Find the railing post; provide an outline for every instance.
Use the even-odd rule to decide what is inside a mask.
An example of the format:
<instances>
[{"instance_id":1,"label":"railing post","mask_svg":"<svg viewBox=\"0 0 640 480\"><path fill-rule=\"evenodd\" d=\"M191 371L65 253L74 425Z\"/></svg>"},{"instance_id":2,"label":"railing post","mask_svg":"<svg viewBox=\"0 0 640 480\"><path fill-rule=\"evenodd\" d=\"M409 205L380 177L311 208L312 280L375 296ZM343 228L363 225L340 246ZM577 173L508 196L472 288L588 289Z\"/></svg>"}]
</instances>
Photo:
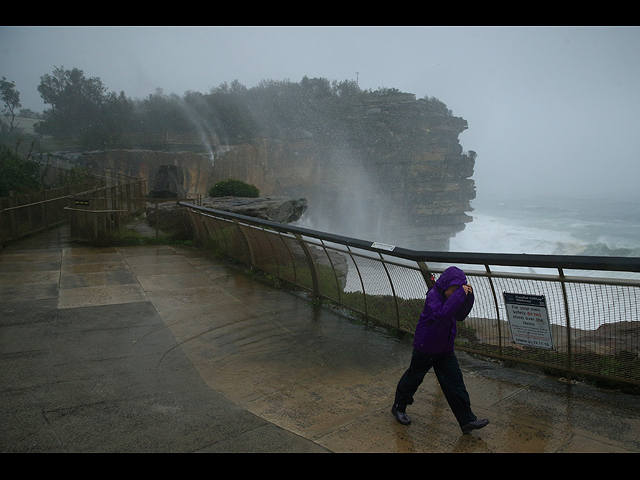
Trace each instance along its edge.
<instances>
[{"instance_id":1,"label":"railing post","mask_svg":"<svg viewBox=\"0 0 640 480\"><path fill-rule=\"evenodd\" d=\"M43 224L45 230L49 228L48 212L46 195L46 191L45 187L42 188L43 200L41 206L42 206Z\"/></svg>"},{"instance_id":2,"label":"railing post","mask_svg":"<svg viewBox=\"0 0 640 480\"><path fill-rule=\"evenodd\" d=\"M558 268L559 275L561 284L565 309L566 322L567 338L567 376L570 381L570 371L572 368L572 352L571 341L572 337L571 332L571 324L569 310L568 300L565 281L564 273L562 268Z\"/></svg>"},{"instance_id":3,"label":"railing post","mask_svg":"<svg viewBox=\"0 0 640 480\"><path fill-rule=\"evenodd\" d=\"M399 329L400 325L400 317L399 310L398 301L394 286L391 277L384 260L382 254L378 253L380 260L387 275L392 291L393 298L394 298L396 314L396 325Z\"/></svg>"},{"instance_id":4,"label":"railing post","mask_svg":"<svg viewBox=\"0 0 640 480\"><path fill-rule=\"evenodd\" d=\"M320 240L321 244L327 258L331 266L335 281L336 281L336 290L338 299L338 303L342 303L341 294L342 289L341 284L339 280L335 265L333 263L331 256L327 250L325 243L321 238ZM291 262L294 266L294 278L295 276L295 262ZM291 257L291 252L287 246L287 248Z\"/></svg>"},{"instance_id":5,"label":"railing post","mask_svg":"<svg viewBox=\"0 0 640 480\"><path fill-rule=\"evenodd\" d=\"M367 295L362 275L359 268L357 263L354 258L350 246L346 245L348 251L352 262L353 262L357 272L362 288L364 307L364 313L368 318L368 310Z\"/></svg>"},{"instance_id":6,"label":"railing post","mask_svg":"<svg viewBox=\"0 0 640 480\"><path fill-rule=\"evenodd\" d=\"M498 300L497 296L493 282L492 275L489 265L484 264L487 273L488 277L487 276L490 285L494 301L496 312L497 325L498 333L498 354L502 355L503 351L501 327L500 314Z\"/></svg>"},{"instance_id":7,"label":"railing post","mask_svg":"<svg viewBox=\"0 0 640 480\"><path fill-rule=\"evenodd\" d=\"M433 277L426 264L424 261L418 261L417 263L419 267L426 284L428 289L430 289L433 285L434 284Z\"/></svg>"},{"instance_id":8,"label":"railing post","mask_svg":"<svg viewBox=\"0 0 640 480\"><path fill-rule=\"evenodd\" d=\"M18 212L16 208L13 208L10 213L11 217L12 233L12 240L17 240L20 236L19 226L18 219ZM10 191L10 207L17 207L17 199L14 191Z\"/></svg>"},{"instance_id":9,"label":"railing post","mask_svg":"<svg viewBox=\"0 0 640 480\"><path fill-rule=\"evenodd\" d=\"M308 263L312 279L312 283L313 295L316 299L320 298L319 284L318 280L317 269L310 250L307 245L304 241L301 235L297 234L293 234L298 241L304 253Z\"/></svg>"},{"instance_id":10,"label":"railing post","mask_svg":"<svg viewBox=\"0 0 640 480\"><path fill-rule=\"evenodd\" d=\"M276 263L275 261L277 271L277 275L279 278L281 277L280 272L280 262L278 259L276 250L271 240L269 235L265 233L265 229L263 226L261 230L268 243L274 258L276 259Z\"/></svg>"},{"instance_id":11,"label":"railing post","mask_svg":"<svg viewBox=\"0 0 640 480\"><path fill-rule=\"evenodd\" d=\"M156 198L155 203L155 211L154 209L155 215L155 236L158 237L159 235L159 214L158 205L158 201Z\"/></svg>"},{"instance_id":12,"label":"railing post","mask_svg":"<svg viewBox=\"0 0 640 480\"><path fill-rule=\"evenodd\" d=\"M249 251L251 266L253 269L256 265L255 255L252 244L248 236L244 231L241 226L238 220L232 219L234 226L242 237L244 238L246 244Z\"/></svg>"}]
</instances>

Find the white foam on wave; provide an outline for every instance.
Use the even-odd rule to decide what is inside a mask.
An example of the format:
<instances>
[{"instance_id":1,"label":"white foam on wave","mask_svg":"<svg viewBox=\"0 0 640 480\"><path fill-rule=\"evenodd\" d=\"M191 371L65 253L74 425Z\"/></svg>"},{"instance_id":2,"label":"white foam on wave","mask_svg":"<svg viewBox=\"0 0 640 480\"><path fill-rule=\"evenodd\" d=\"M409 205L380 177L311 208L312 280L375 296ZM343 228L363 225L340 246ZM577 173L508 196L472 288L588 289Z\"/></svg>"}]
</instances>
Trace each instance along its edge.
<instances>
[{"instance_id":1,"label":"white foam on wave","mask_svg":"<svg viewBox=\"0 0 640 480\"><path fill-rule=\"evenodd\" d=\"M475 214L472 222L467 225L464 231L457 234L450 242L450 251L465 252L494 253L536 254L579 254L587 248L585 242L567 233L554 230L519 225L506 219L484 214Z\"/></svg>"}]
</instances>

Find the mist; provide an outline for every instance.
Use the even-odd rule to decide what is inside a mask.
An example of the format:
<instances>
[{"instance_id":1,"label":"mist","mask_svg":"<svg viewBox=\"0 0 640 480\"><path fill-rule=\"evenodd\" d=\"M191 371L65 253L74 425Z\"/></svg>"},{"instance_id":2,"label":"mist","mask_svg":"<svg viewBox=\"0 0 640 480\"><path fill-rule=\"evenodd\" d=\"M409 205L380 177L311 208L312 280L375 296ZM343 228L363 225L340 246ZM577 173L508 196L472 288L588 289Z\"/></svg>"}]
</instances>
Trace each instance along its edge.
<instances>
[{"instance_id":1,"label":"mist","mask_svg":"<svg viewBox=\"0 0 640 480\"><path fill-rule=\"evenodd\" d=\"M110 91L123 92L130 98L143 98L160 88L166 93L205 92L222 83L236 80L249 88L266 79L299 81L305 76L356 80L361 89L396 88L421 98L427 95L441 99L454 114L467 120L469 127L459 138L464 149L477 151L474 178L479 201L485 197L532 199L558 195L629 199L640 199L636 184L640 169L635 141L639 133L640 90L636 81L640 76L640 29L631 27L9 27L0 27L0 75L15 82L23 107L39 112L47 108L36 90L41 76L52 72L55 66L82 69L87 77L99 77ZM202 123L203 136L214 135Z\"/></svg>"}]
</instances>

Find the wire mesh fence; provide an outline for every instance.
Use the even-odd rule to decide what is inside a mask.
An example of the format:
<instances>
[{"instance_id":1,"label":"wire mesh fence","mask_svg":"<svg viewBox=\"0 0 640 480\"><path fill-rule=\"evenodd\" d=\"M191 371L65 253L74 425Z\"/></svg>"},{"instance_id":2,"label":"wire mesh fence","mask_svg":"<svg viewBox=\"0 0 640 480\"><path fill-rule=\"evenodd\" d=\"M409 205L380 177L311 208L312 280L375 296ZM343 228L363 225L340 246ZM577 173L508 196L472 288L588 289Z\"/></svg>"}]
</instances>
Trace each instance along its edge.
<instances>
[{"instance_id":1,"label":"wire mesh fence","mask_svg":"<svg viewBox=\"0 0 640 480\"><path fill-rule=\"evenodd\" d=\"M375 321L412 334L423 308L426 292L446 267L454 264L463 269L474 288L475 305L468 319L459 325L455 348L498 358L539 365L573 374L581 374L640 384L640 322L638 309L640 292L640 258L467 254L439 252L421 252L349 238L181 203L193 224L197 242L217 249L237 260L306 290L317 298L326 299Z\"/></svg>"}]
</instances>

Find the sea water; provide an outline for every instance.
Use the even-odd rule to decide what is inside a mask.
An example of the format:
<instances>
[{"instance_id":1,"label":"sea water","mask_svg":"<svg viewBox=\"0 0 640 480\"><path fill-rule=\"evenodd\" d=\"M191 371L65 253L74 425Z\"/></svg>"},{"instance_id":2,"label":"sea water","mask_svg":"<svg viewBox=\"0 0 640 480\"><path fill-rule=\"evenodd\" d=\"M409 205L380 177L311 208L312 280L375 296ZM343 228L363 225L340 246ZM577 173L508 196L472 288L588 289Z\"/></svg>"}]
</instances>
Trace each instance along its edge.
<instances>
[{"instance_id":1,"label":"sea water","mask_svg":"<svg viewBox=\"0 0 640 480\"><path fill-rule=\"evenodd\" d=\"M471 204L474 210L471 214L473 221L467 224L465 229L450 240L450 251L462 252L572 255L640 257L640 199L612 200L595 196L588 198L539 197L534 200L511 200L494 197L478 199Z\"/></svg>"},{"instance_id":2,"label":"sea water","mask_svg":"<svg viewBox=\"0 0 640 480\"><path fill-rule=\"evenodd\" d=\"M497 198L482 199L474 203L473 220L464 230L451 240L450 251L467 252L626 257L640 257L640 199L623 199L613 200L594 196L589 198L542 197L531 201L508 200ZM597 293L578 300L573 299L570 306L572 322L581 328L594 329L600 324L624 320L635 321L640 317L635 289L603 287ZM564 271L570 275L635 280L640 280L640 274L628 272L584 271ZM520 268L514 267L500 270L520 272L558 274L547 269ZM591 327L580 327L585 318L593 319ZM549 319L553 323L563 323L553 316Z\"/></svg>"},{"instance_id":3,"label":"sea water","mask_svg":"<svg viewBox=\"0 0 640 480\"><path fill-rule=\"evenodd\" d=\"M526 201L484 196L473 201L472 220L464 230L451 239L449 252L458 252L600 256L623 257L640 257L640 198L617 200L594 197L584 198L541 197ZM352 259L347 258L348 270L345 292L363 291L362 282L366 284L364 291L374 295L391 295L391 288L381 278L389 274L393 279L396 296L407 299L425 298L425 286L419 279L420 274L403 267L389 264L383 272L378 262L358 261L357 269ZM599 319L594 325L580 328L594 329L601 323L623 320L638 321L639 314L635 290L618 290L613 286L607 294L607 303L597 296L581 301L579 307L571 306L571 318L578 323L582 317ZM568 271L567 275L640 280L640 275L635 273L596 271ZM492 271L558 275L556 269L537 269L526 267L492 267ZM419 245L397 245L414 250L425 250ZM461 268L484 271L484 266L461 266ZM449 265L438 265L428 261L430 269L445 268ZM606 311L615 310L616 315L602 314L603 307ZM561 323L560 316L551 318L551 323Z\"/></svg>"}]
</instances>

